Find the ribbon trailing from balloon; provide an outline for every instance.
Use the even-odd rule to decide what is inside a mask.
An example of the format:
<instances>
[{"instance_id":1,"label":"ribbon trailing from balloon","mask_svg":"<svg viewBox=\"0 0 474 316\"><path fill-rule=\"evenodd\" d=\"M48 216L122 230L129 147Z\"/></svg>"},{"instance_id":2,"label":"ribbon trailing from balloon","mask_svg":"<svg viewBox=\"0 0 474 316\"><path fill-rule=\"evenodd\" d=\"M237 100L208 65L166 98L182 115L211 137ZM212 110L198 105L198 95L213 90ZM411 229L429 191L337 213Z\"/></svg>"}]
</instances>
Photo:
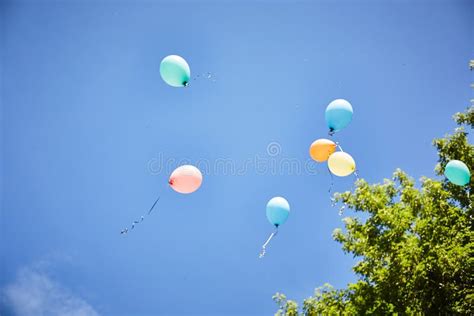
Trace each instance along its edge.
<instances>
[{"instance_id":1,"label":"ribbon trailing from balloon","mask_svg":"<svg viewBox=\"0 0 474 316\"><path fill-rule=\"evenodd\" d=\"M210 72L206 72L208 73L199 74L195 77L192 78L193 81L196 81L201 79L208 80L213 81L211 82L216 82L216 75Z\"/></svg>"},{"instance_id":2,"label":"ribbon trailing from balloon","mask_svg":"<svg viewBox=\"0 0 474 316\"><path fill-rule=\"evenodd\" d=\"M141 216L139 221L135 220L132 223L131 228L130 226L130 231L134 229L136 225L144 221L145 216L149 216L161 197L159 196L155 201L149 210L146 214ZM127 226L125 229L121 230L120 234L124 235L129 233L129 229Z\"/></svg>"},{"instance_id":3,"label":"ribbon trailing from balloon","mask_svg":"<svg viewBox=\"0 0 474 316\"><path fill-rule=\"evenodd\" d=\"M329 174L331 178L331 182L328 190L328 193L331 193L334 183L334 177L330 170L328 166L327 165L327 169Z\"/></svg>"},{"instance_id":4,"label":"ribbon trailing from balloon","mask_svg":"<svg viewBox=\"0 0 474 316\"><path fill-rule=\"evenodd\" d=\"M272 238L278 234L278 227L275 227L275 228L274 232L272 232L266 241L262 246L261 253L260 251L259 258L263 258L265 255L266 251L266 247L272 239Z\"/></svg>"}]
</instances>

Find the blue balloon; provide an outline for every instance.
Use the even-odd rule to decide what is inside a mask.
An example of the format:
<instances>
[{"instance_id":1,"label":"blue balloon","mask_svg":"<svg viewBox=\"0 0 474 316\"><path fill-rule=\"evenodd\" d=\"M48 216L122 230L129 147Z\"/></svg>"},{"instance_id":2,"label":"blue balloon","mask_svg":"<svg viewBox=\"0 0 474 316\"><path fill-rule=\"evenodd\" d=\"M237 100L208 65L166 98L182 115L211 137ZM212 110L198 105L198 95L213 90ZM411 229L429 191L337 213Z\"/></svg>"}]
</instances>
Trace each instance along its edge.
<instances>
[{"instance_id":1,"label":"blue balloon","mask_svg":"<svg viewBox=\"0 0 474 316\"><path fill-rule=\"evenodd\" d=\"M453 160L449 161L445 168L445 169L444 173L448 180L454 184L461 186L463 186L469 183L471 175L469 169L466 165L466 164L461 161L457 160Z\"/></svg>"},{"instance_id":2,"label":"blue balloon","mask_svg":"<svg viewBox=\"0 0 474 316\"><path fill-rule=\"evenodd\" d=\"M288 201L282 197L274 197L267 203L266 210L266 214L267 218L271 224L277 227L286 222L290 211L290 207Z\"/></svg>"},{"instance_id":3,"label":"blue balloon","mask_svg":"<svg viewBox=\"0 0 474 316\"><path fill-rule=\"evenodd\" d=\"M329 104L326 109L325 114L325 118L328 126L331 132L335 132L340 130L346 127L350 123L352 119L353 111L351 104L347 101L343 99L336 99Z\"/></svg>"}]
</instances>

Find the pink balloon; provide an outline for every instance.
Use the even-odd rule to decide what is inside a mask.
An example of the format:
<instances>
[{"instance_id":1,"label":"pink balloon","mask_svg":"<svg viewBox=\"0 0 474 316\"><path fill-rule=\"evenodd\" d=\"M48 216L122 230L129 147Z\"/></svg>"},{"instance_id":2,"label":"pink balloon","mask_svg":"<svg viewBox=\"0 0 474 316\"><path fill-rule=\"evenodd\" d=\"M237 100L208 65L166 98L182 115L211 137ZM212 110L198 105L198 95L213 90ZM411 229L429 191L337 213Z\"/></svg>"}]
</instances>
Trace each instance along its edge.
<instances>
[{"instance_id":1,"label":"pink balloon","mask_svg":"<svg viewBox=\"0 0 474 316\"><path fill-rule=\"evenodd\" d=\"M174 170L171 175L169 180L169 184L175 191L180 193L187 194L191 193L197 190L201 186L202 180L202 175L200 171L195 167L191 165L183 165Z\"/></svg>"}]
</instances>

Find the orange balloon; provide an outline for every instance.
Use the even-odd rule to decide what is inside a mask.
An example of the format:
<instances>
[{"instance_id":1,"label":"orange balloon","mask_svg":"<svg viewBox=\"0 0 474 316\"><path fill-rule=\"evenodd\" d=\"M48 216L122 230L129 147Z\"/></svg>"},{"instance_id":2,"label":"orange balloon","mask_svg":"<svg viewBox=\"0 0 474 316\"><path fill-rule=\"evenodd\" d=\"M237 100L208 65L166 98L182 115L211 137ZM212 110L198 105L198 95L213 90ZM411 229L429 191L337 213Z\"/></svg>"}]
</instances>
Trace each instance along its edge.
<instances>
[{"instance_id":1,"label":"orange balloon","mask_svg":"<svg viewBox=\"0 0 474 316\"><path fill-rule=\"evenodd\" d=\"M312 143L309 150L311 158L316 161L319 162L323 162L327 160L328 160L329 156L336 151L336 145L333 141L326 139L318 139Z\"/></svg>"},{"instance_id":2,"label":"orange balloon","mask_svg":"<svg viewBox=\"0 0 474 316\"><path fill-rule=\"evenodd\" d=\"M177 192L185 194L191 193L197 190L201 186L202 180L202 175L200 171L195 167L191 165L183 165L174 170L171 175L169 181L169 185Z\"/></svg>"}]
</instances>

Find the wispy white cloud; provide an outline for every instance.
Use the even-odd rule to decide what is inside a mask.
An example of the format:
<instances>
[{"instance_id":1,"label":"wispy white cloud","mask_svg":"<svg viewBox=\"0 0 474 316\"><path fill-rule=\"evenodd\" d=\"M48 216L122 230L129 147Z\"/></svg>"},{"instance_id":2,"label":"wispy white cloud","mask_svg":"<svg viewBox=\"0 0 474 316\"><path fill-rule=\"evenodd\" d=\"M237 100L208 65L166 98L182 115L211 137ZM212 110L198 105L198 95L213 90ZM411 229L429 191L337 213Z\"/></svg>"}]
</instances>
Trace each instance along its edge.
<instances>
[{"instance_id":1,"label":"wispy white cloud","mask_svg":"<svg viewBox=\"0 0 474 316\"><path fill-rule=\"evenodd\" d=\"M40 270L36 267L24 268L19 270L15 280L1 289L1 305L3 305L3 309L19 316L36 316L49 315L54 316L58 315L71 316L95 316L99 315L95 309L83 299L75 295L56 281L52 280L48 275Z\"/></svg>"}]
</instances>

